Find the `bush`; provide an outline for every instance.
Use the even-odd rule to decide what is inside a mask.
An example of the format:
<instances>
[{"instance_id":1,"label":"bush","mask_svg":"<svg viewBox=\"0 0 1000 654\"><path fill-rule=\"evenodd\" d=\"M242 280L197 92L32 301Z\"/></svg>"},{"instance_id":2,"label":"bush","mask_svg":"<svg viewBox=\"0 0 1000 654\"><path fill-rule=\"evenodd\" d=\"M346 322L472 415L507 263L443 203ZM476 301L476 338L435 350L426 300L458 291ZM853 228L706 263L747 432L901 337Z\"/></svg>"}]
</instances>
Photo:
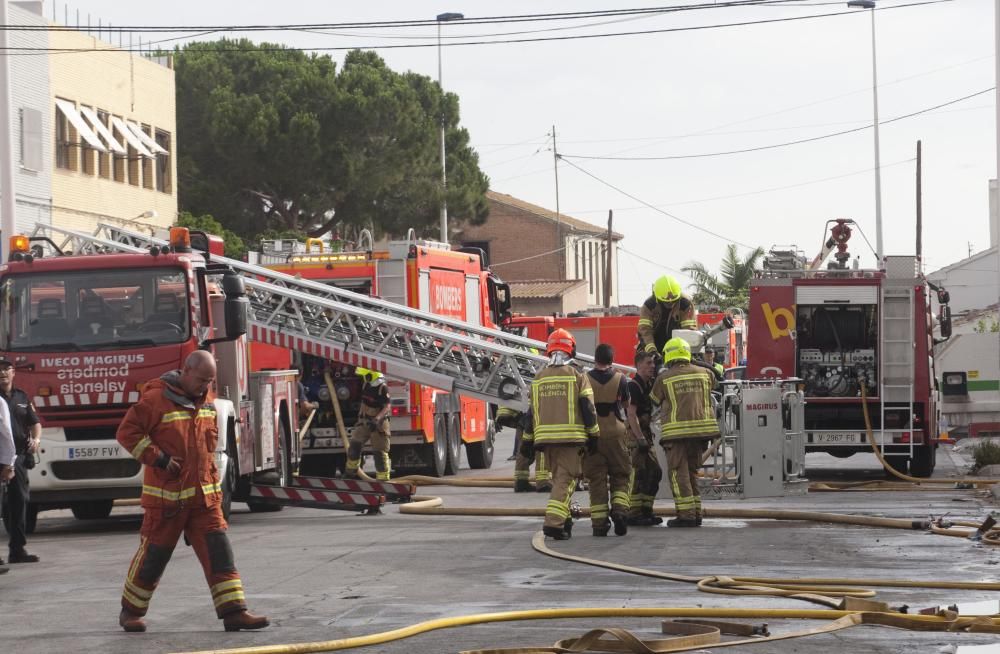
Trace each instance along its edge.
<instances>
[{"instance_id":1,"label":"bush","mask_svg":"<svg viewBox=\"0 0 1000 654\"><path fill-rule=\"evenodd\" d=\"M984 440L974 446L972 450L973 460L973 472L977 471L989 465L1000 464L1000 444L991 440Z\"/></svg>"}]
</instances>

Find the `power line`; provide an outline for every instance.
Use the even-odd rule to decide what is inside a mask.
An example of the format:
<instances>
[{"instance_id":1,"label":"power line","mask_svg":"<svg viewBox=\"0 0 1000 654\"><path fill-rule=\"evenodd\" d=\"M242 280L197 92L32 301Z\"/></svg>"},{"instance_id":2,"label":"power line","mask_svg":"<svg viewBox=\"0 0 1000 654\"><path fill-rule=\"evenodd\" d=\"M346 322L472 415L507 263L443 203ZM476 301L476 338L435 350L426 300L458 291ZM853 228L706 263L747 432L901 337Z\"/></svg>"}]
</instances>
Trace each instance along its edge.
<instances>
[{"instance_id":1,"label":"power line","mask_svg":"<svg viewBox=\"0 0 1000 654\"><path fill-rule=\"evenodd\" d=\"M493 267L518 263L550 255L565 250L568 246L564 246L559 248L538 254L523 258L504 262L489 264Z\"/></svg>"},{"instance_id":2,"label":"power line","mask_svg":"<svg viewBox=\"0 0 1000 654\"><path fill-rule=\"evenodd\" d=\"M640 203L653 210L681 223L722 240L728 243L732 243L751 250L755 249L754 247L724 236L681 218L664 210L652 205L593 174L579 166L573 162L564 160L562 155L556 154L557 157L586 175L606 186Z\"/></svg>"},{"instance_id":3,"label":"power line","mask_svg":"<svg viewBox=\"0 0 1000 654\"><path fill-rule=\"evenodd\" d=\"M658 262L651 260L626 249L619 244L617 248L619 251L658 267L674 273L687 276L687 273L670 267Z\"/></svg>"},{"instance_id":4,"label":"power line","mask_svg":"<svg viewBox=\"0 0 1000 654\"><path fill-rule=\"evenodd\" d=\"M700 31L775 23L780 23L852 15L851 10L808 15L693 26L631 31L515 39L475 40L439 44L443 47L517 44L524 43L550 42L673 33L679 32ZM360 50L379 50L425 48L436 48L440 46L435 40L424 43L311 47L282 47L221 48L202 51L206 53L277 52L299 51L306 52L326 52ZM114 50L121 52L146 52L146 50L123 48L61 48L9 47L0 50L10 55L65 54ZM877 11L882 11L951 2L956 0L924 0L890 7L879 7ZM741 6L733 3L706 6L716 7Z\"/></svg>"},{"instance_id":5,"label":"power line","mask_svg":"<svg viewBox=\"0 0 1000 654\"><path fill-rule=\"evenodd\" d=\"M780 143L736 150L680 155L656 156L624 156L582 155L560 154L560 158L611 161L657 161L702 158L748 153L769 150L823 140L871 129L872 124L807 138ZM991 87L940 104L879 122L880 126L923 114L994 91L996 87Z\"/></svg>"}]
</instances>

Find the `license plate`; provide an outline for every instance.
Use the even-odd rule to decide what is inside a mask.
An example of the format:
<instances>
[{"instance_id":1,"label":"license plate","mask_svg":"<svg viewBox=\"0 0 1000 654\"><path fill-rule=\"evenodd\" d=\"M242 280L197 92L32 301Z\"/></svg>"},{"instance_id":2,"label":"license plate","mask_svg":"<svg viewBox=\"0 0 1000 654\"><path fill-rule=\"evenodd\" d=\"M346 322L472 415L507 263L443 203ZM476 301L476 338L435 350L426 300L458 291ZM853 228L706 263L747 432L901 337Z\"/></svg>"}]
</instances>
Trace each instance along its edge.
<instances>
[{"instance_id":1,"label":"license plate","mask_svg":"<svg viewBox=\"0 0 1000 654\"><path fill-rule=\"evenodd\" d=\"M120 458L123 454L120 446L110 446L74 447L68 447L65 451L65 458L71 460L89 459Z\"/></svg>"},{"instance_id":2,"label":"license plate","mask_svg":"<svg viewBox=\"0 0 1000 654\"><path fill-rule=\"evenodd\" d=\"M813 433L812 443L817 444L860 444L864 442L864 435L860 433L847 433L831 432L829 433Z\"/></svg>"}]
</instances>

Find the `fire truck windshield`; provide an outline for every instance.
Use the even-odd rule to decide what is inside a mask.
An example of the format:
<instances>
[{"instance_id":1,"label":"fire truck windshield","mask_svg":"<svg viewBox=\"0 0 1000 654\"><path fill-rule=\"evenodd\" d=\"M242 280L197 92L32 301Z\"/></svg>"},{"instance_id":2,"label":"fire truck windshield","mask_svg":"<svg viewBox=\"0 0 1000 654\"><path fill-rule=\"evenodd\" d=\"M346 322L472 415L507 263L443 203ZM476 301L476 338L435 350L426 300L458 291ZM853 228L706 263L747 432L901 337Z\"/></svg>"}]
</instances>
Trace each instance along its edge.
<instances>
[{"instance_id":1,"label":"fire truck windshield","mask_svg":"<svg viewBox=\"0 0 1000 654\"><path fill-rule=\"evenodd\" d=\"M137 347L179 343L188 339L190 334L190 313L185 272L167 267L123 270L94 270L71 272L8 275L0 284L0 349L7 351L74 351Z\"/></svg>"}]
</instances>

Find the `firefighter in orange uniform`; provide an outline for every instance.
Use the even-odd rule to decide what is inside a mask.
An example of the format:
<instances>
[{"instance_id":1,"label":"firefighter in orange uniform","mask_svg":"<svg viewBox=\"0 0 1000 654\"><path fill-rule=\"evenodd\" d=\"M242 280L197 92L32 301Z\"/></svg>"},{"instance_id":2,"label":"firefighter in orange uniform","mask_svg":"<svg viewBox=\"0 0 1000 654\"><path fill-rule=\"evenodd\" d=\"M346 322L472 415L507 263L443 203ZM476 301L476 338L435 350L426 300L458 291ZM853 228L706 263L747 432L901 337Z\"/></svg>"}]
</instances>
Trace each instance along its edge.
<instances>
[{"instance_id":1,"label":"firefighter in orange uniform","mask_svg":"<svg viewBox=\"0 0 1000 654\"><path fill-rule=\"evenodd\" d=\"M216 377L216 365L211 353L196 350L185 359L183 370L169 372L147 384L139 401L129 409L117 432L117 441L145 466L141 504L144 509L139 548L126 575L119 623L127 632L143 632L147 628L144 620L150 601L181 534L190 542L201 564L210 589L218 618L223 620L226 631L263 628L269 625L267 617L253 615L247 611L241 580L236 568L221 508L222 497L219 474L214 458L218 437L213 392L209 389Z\"/></svg>"}]
</instances>

